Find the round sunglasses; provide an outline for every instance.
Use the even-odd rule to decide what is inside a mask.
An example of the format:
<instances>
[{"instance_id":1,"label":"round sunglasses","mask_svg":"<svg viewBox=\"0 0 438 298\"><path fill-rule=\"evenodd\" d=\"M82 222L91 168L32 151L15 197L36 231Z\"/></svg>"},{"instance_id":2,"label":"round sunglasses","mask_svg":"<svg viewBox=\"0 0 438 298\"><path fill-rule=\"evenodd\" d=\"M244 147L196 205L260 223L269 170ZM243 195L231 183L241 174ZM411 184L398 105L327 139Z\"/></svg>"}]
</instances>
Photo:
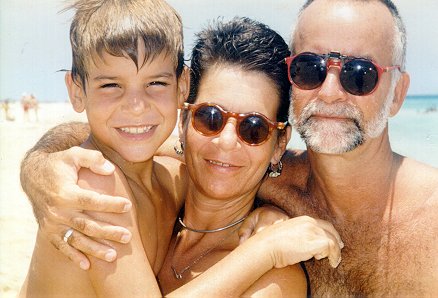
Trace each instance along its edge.
<instances>
[{"instance_id":1,"label":"round sunglasses","mask_svg":"<svg viewBox=\"0 0 438 298\"><path fill-rule=\"evenodd\" d=\"M340 82L345 91L353 95L360 96L368 95L374 92L378 85L380 76L384 73L397 69L400 71L400 66L393 66L383 67L368 59L346 56L342 55L338 52L331 52L327 54L321 55L309 52L305 52L285 59L288 69L289 80L292 84L300 89L309 90L316 89L322 85L326 77L330 67L336 67L340 68L340 72L339 76Z\"/></svg>"},{"instance_id":2,"label":"round sunglasses","mask_svg":"<svg viewBox=\"0 0 438 298\"><path fill-rule=\"evenodd\" d=\"M236 127L236 132L240 140L246 144L252 146L260 145L267 141L273 130L276 129L282 130L286 127L288 122L274 122L272 121L262 114L256 112L246 113L236 113L224 110L221 106L213 103L205 102L207 103L194 104L184 103L183 109L188 110L192 112L192 124L196 131L202 135L207 136L213 136L219 134L223 129L229 118L232 117L237 120Z\"/></svg>"}]
</instances>

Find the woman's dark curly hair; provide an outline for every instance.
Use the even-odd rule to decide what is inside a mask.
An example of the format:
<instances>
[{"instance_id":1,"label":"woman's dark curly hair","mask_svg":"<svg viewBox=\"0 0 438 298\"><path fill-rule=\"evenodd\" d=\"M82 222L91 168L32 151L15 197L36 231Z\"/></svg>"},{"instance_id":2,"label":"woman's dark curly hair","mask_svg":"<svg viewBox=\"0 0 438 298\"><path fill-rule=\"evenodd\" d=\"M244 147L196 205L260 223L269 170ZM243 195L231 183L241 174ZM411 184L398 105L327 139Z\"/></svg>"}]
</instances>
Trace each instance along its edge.
<instances>
[{"instance_id":1,"label":"woman's dark curly hair","mask_svg":"<svg viewBox=\"0 0 438 298\"><path fill-rule=\"evenodd\" d=\"M191 75L190 92L187 102L194 103L197 97L199 84L201 83L202 75L211 67L217 65L223 65L238 66L247 71L256 71L262 73L268 77L277 88L280 99L280 103L277 114L277 121L285 122L288 118L288 112L290 101L290 85L287 73L287 67L284 62L284 58L288 57L290 53L288 46L282 37L277 33L264 24L247 18L235 17L231 21L227 22L216 21L197 34L197 38L196 43L192 51L191 64Z\"/></svg>"}]
</instances>

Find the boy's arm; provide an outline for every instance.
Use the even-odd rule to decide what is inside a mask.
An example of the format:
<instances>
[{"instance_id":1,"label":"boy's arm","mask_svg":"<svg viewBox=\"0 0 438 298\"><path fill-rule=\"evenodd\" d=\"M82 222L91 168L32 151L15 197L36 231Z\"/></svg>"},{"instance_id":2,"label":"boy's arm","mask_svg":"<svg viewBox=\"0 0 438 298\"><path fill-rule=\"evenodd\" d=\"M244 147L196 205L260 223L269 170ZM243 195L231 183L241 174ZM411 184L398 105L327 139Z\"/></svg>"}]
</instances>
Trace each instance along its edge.
<instances>
[{"instance_id":1,"label":"boy's arm","mask_svg":"<svg viewBox=\"0 0 438 298\"><path fill-rule=\"evenodd\" d=\"M71 246L65 245L62 238L67 228L71 227L87 235L91 235L105 239L126 242L130 239L129 231L121 227L114 227L105 223L92 220L77 209L116 212L124 212L130 208L130 201L124 198L105 196L92 191L80 189L77 185L78 178L77 173L81 167L90 168L93 172L104 175L111 174L114 170L114 166L105 160L100 152L74 147L84 142L89 134L89 127L87 123L74 122L59 125L49 130L26 155L21 165L20 179L22 186L32 205L36 219L42 232L49 238L52 244L85 270L90 266L87 257ZM76 233L71 241L79 250L107 260L113 260L116 252L110 248Z\"/></svg>"}]
</instances>

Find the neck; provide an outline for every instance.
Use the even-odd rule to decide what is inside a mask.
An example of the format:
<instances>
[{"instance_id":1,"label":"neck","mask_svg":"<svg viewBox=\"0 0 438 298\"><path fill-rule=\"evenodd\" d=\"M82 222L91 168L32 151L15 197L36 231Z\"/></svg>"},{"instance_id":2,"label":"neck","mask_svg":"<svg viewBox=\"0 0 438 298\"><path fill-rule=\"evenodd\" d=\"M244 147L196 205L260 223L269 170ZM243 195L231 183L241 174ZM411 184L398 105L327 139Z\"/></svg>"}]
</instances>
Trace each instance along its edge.
<instances>
[{"instance_id":1,"label":"neck","mask_svg":"<svg viewBox=\"0 0 438 298\"><path fill-rule=\"evenodd\" d=\"M91 133L87 141L87 146L94 148L100 151L104 156L107 159L120 168L125 176L133 181L137 184L145 187L148 189L152 189L153 160L152 158L148 160L141 162L133 162L125 160L121 155L95 137Z\"/></svg>"},{"instance_id":2,"label":"neck","mask_svg":"<svg viewBox=\"0 0 438 298\"><path fill-rule=\"evenodd\" d=\"M196 188L191 184L185 203L184 217L183 218L185 224L190 227L199 230L212 230L224 227L246 216L252 209L256 191L251 192L243 196L232 198L213 198L202 193L195 189Z\"/></svg>"},{"instance_id":3,"label":"neck","mask_svg":"<svg viewBox=\"0 0 438 298\"><path fill-rule=\"evenodd\" d=\"M398 159L391 149L386 128L381 136L375 139L371 139L351 152L338 155L319 154L309 150L309 159L312 166L311 172L310 187L319 202L326 203L327 212L332 213L332 216L338 220L355 220L366 217L383 217L387 207L391 202L392 192Z\"/></svg>"}]
</instances>

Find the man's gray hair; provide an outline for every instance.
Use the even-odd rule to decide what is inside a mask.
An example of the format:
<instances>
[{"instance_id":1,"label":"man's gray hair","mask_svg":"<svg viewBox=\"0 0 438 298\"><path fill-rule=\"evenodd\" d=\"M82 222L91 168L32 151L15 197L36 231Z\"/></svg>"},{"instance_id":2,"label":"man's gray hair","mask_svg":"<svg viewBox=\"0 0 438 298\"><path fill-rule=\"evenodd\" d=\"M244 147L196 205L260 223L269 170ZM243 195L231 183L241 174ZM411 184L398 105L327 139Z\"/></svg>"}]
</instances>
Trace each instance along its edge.
<instances>
[{"instance_id":1,"label":"man's gray hair","mask_svg":"<svg viewBox=\"0 0 438 298\"><path fill-rule=\"evenodd\" d=\"M401 71L405 71L406 57L406 51L407 45L406 31L404 23L399 13L397 8L394 3L390 0L343 0L343 1L366 2L377 1L381 3L386 7L387 7L393 17L394 25L394 35L393 46L392 65L400 65ZM307 0L300 10L298 18L298 22L304 10L311 4L316 0ZM294 46L294 40L295 32L292 32L291 38L291 42L290 46L292 54L296 54ZM393 72L393 74L398 74L398 72Z\"/></svg>"}]
</instances>

